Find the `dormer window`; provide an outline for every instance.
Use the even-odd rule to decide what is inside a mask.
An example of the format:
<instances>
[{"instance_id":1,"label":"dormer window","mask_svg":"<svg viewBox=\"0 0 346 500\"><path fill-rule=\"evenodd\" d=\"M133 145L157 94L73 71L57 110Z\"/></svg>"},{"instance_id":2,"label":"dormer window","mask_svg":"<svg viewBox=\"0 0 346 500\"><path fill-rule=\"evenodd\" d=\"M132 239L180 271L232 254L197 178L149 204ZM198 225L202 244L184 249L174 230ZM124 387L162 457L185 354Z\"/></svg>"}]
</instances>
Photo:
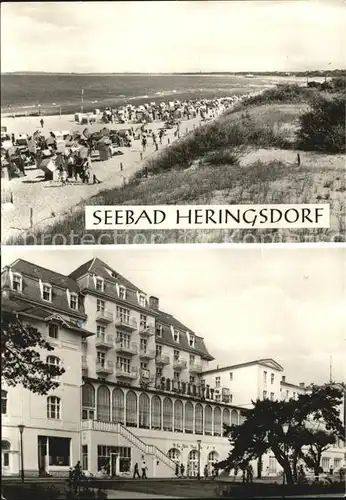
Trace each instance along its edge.
<instances>
[{"instance_id":1,"label":"dormer window","mask_svg":"<svg viewBox=\"0 0 346 500\"><path fill-rule=\"evenodd\" d=\"M194 348L195 346L195 337L194 335L190 333L189 335L188 333L189 343L189 347Z\"/></svg>"},{"instance_id":2,"label":"dormer window","mask_svg":"<svg viewBox=\"0 0 346 500\"><path fill-rule=\"evenodd\" d=\"M70 296L70 308L76 310L78 310L78 295L75 293L71 293Z\"/></svg>"},{"instance_id":3,"label":"dormer window","mask_svg":"<svg viewBox=\"0 0 346 500\"><path fill-rule=\"evenodd\" d=\"M179 360L180 352L178 350L174 350L174 358L175 360Z\"/></svg>"},{"instance_id":4,"label":"dormer window","mask_svg":"<svg viewBox=\"0 0 346 500\"><path fill-rule=\"evenodd\" d=\"M173 332L173 338L175 342L179 343L179 331L175 330Z\"/></svg>"},{"instance_id":5,"label":"dormer window","mask_svg":"<svg viewBox=\"0 0 346 500\"><path fill-rule=\"evenodd\" d=\"M104 292L104 279L100 277L96 277L95 280L95 285L96 291L103 292Z\"/></svg>"},{"instance_id":6,"label":"dormer window","mask_svg":"<svg viewBox=\"0 0 346 500\"><path fill-rule=\"evenodd\" d=\"M43 300L47 301L52 302L52 288L50 284L44 283L42 285L42 296Z\"/></svg>"},{"instance_id":7,"label":"dormer window","mask_svg":"<svg viewBox=\"0 0 346 500\"><path fill-rule=\"evenodd\" d=\"M140 293L138 298L139 300L139 305L142 307L146 307L146 299L145 295L141 294Z\"/></svg>"},{"instance_id":8,"label":"dormer window","mask_svg":"<svg viewBox=\"0 0 346 500\"><path fill-rule=\"evenodd\" d=\"M157 324L156 327L156 334L158 337L162 337L163 331L163 325L161 324Z\"/></svg>"},{"instance_id":9,"label":"dormer window","mask_svg":"<svg viewBox=\"0 0 346 500\"><path fill-rule=\"evenodd\" d=\"M22 278L21 274L17 273L13 273L12 278L12 289L16 291L22 292Z\"/></svg>"},{"instance_id":10,"label":"dormer window","mask_svg":"<svg viewBox=\"0 0 346 500\"><path fill-rule=\"evenodd\" d=\"M123 300L126 300L126 288L123 286L119 286L119 298Z\"/></svg>"}]
</instances>

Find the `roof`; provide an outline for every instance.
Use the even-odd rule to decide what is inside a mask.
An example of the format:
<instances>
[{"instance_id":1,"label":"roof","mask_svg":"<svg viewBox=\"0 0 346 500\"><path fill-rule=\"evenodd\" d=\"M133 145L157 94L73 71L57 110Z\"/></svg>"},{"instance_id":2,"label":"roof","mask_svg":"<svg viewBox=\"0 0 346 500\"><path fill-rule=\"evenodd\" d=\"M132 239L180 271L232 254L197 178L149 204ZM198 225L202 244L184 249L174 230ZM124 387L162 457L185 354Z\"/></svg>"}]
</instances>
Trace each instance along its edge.
<instances>
[{"instance_id":1,"label":"roof","mask_svg":"<svg viewBox=\"0 0 346 500\"><path fill-rule=\"evenodd\" d=\"M248 366L257 365L262 365L267 367L273 369L280 371L283 371L283 367L281 365L271 358L266 358L268 359L261 359L248 362L239 364L232 365L224 367L216 368L209 370L203 372L203 374L213 373L221 371L230 370L236 369Z\"/></svg>"},{"instance_id":2,"label":"roof","mask_svg":"<svg viewBox=\"0 0 346 500\"><path fill-rule=\"evenodd\" d=\"M14 263L9 266L11 269L22 274L25 274L47 283L66 289L68 289L73 292L78 292L78 286L75 280L70 277L45 268L22 259L17 259Z\"/></svg>"},{"instance_id":3,"label":"roof","mask_svg":"<svg viewBox=\"0 0 346 500\"><path fill-rule=\"evenodd\" d=\"M162 337L156 337L156 342L168 345L176 348L177 350L182 349L200 355L205 359L211 360L215 359L211 356L206 347L203 338L195 334L192 330L188 328L171 315L159 310L157 319L157 323L162 323L163 327L162 332ZM170 326L180 331L179 343L175 342L172 337ZM190 347L188 337L188 333L194 335L195 339L195 347Z\"/></svg>"},{"instance_id":4,"label":"roof","mask_svg":"<svg viewBox=\"0 0 346 500\"><path fill-rule=\"evenodd\" d=\"M280 385L296 388L298 389L305 390L306 388L305 384L304 386L302 386L298 385L300 384L296 384L290 383L286 381L282 381L281 380Z\"/></svg>"}]
</instances>

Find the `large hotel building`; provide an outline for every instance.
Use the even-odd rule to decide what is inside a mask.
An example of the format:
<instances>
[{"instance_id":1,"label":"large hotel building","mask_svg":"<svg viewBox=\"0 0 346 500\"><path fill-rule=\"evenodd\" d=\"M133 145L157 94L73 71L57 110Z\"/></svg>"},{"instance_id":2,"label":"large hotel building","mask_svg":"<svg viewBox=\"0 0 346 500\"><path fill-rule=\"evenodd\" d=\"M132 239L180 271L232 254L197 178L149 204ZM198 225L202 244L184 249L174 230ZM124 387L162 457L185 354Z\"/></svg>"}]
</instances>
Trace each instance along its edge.
<instances>
[{"instance_id":1,"label":"large hotel building","mask_svg":"<svg viewBox=\"0 0 346 500\"><path fill-rule=\"evenodd\" d=\"M26 475L52 474L63 475L80 459L84 469L94 473L105 467L111 475L132 474L134 464L145 459L149 477L169 477L175 474L176 463L184 463L187 474L194 477L207 465L210 470L215 462L227 457L230 447L228 438L223 436L223 424L240 424L242 420L241 410L251 407L251 400L266 398L275 400L293 398L307 389L303 384L292 384L285 380L282 366L272 359L261 359L222 368L209 368L213 359L202 338L173 316L161 310L158 298L151 297L96 257L66 276L20 259L2 270L2 307L17 313L22 322L36 327L54 347L54 351L40 353L49 364L64 366L65 372L59 378L60 386L45 396L34 394L21 386L9 387L2 383L1 401L2 423L2 475L18 475L21 467L21 451L19 426L23 426L23 462ZM345 451L344 442L339 442L323 453L322 466L327 471L332 465L335 471L344 463ZM263 460L264 473L276 475L281 469L270 452ZM340 418L345 418L343 407Z\"/></svg>"}]
</instances>

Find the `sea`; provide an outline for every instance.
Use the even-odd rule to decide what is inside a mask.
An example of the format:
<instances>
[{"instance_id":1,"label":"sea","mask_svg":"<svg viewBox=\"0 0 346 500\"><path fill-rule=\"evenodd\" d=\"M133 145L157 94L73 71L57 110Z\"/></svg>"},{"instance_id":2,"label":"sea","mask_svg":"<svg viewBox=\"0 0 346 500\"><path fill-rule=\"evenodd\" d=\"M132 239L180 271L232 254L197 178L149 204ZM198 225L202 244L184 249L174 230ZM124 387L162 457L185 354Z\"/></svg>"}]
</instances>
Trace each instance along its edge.
<instances>
[{"instance_id":1,"label":"sea","mask_svg":"<svg viewBox=\"0 0 346 500\"><path fill-rule=\"evenodd\" d=\"M97 109L103 109L108 106L117 106L129 103L138 104L152 101L157 102L175 100L220 97L242 94L274 85L292 79L287 77L224 75L210 75L196 74L192 75L174 74L151 75L147 74L99 74L95 75L73 74L3 74L1 78L1 113L19 116L43 114L69 114L82 110L88 112Z\"/></svg>"}]
</instances>

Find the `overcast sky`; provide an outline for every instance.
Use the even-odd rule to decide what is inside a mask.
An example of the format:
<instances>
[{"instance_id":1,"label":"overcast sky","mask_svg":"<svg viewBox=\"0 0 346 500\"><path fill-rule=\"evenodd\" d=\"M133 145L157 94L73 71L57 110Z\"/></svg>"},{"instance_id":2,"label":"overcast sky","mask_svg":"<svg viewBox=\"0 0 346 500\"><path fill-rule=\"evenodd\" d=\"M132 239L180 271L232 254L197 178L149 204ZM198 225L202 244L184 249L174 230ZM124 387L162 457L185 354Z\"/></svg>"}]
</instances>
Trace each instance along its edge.
<instances>
[{"instance_id":1,"label":"overcast sky","mask_svg":"<svg viewBox=\"0 0 346 500\"><path fill-rule=\"evenodd\" d=\"M321 383L329 380L330 355L332 356L333 376L335 380L346 380L346 248L249 248L233 249L210 247L163 247L159 246L137 248L131 247L93 250L87 247L67 248L61 250L7 247L3 248L2 265L9 264L17 258L22 258L64 274L68 273L91 258L97 256L150 295L159 296L161 309L173 315L205 339L209 351L216 359L213 365L223 366L270 356L284 366L288 381L295 383L303 381Z\"/></svg>"},{"instance_id":2,"label":"overcast sky","mask_svg":"<svg viewBox=\"0 0 346 500\"><path fill-rule=\"evenodd\" d=\"M282 71L339 68L345 68L345 48L346 44L345 13L346 4L343 0L245 1L193 1L128 2L21 2L1 3L1 72L20 71L80 72L173 72L196 71L246 71L275 70Z\"/></svg>"}]
</instances>

